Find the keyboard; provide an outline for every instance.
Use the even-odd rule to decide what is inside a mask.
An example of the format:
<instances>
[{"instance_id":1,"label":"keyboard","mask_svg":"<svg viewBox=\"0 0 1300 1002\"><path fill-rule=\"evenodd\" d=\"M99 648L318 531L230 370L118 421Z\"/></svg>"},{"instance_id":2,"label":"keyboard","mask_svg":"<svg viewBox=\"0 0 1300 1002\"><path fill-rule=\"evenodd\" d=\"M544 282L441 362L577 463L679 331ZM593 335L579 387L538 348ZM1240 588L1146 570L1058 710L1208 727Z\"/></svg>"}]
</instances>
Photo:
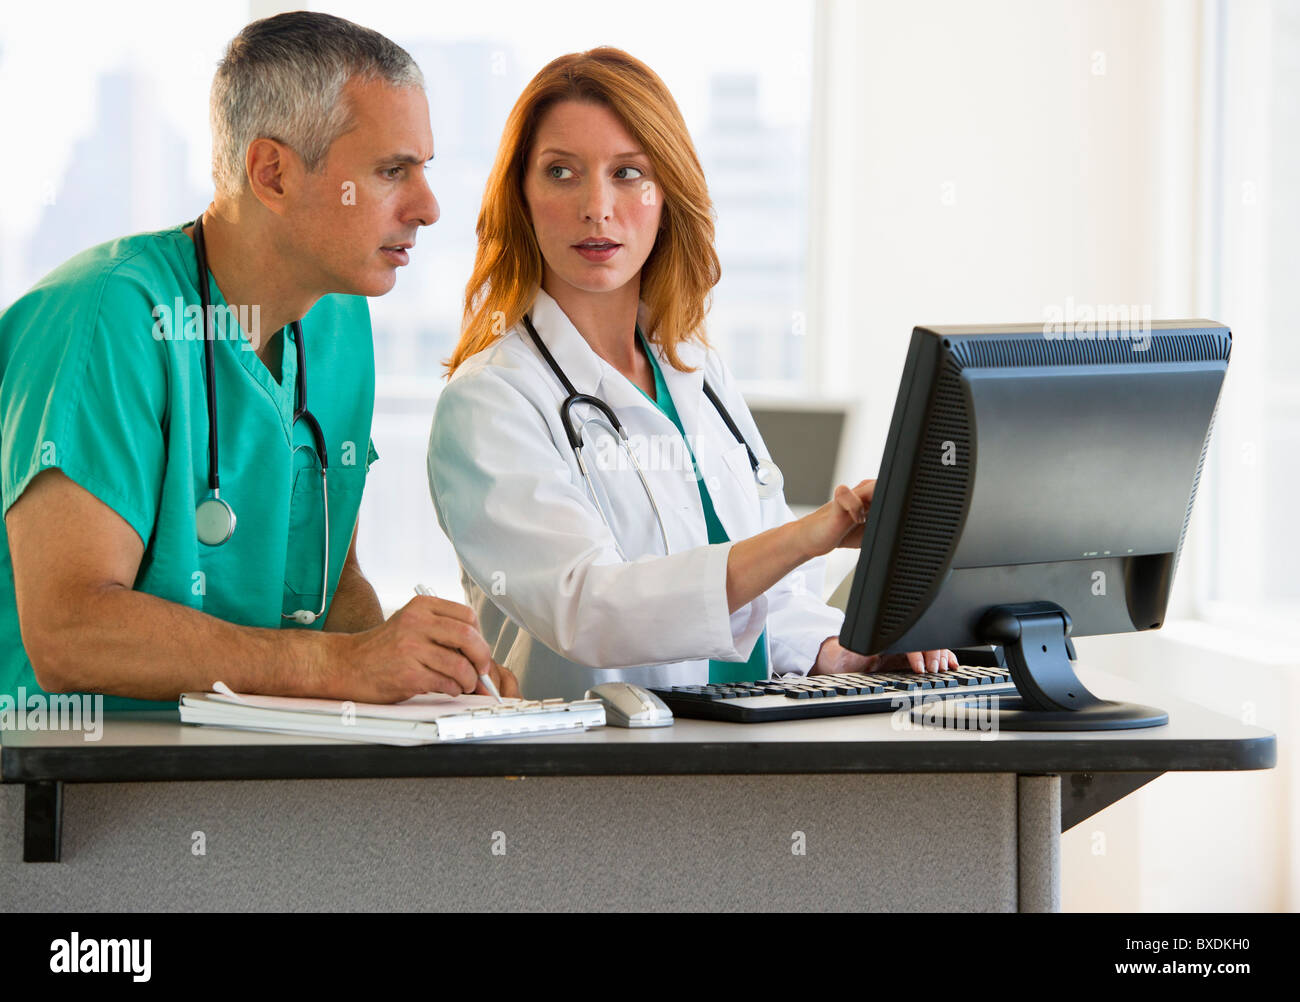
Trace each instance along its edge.
<instances>
[{"instance_id":1,"label":"keyboard","mask_svg":"<svg viewBox=\"0 0 1300 1002\"><path fill-rule=\"evenodd\" d=\"M752 723L783 720L885 712L930 699L962 697L1018 696L1008 669L1000 667L963 667L930 675L907 672L826 675L732 683L718 683L650 689L669 707L675 716Z\"/></svg>"}]
</instances>

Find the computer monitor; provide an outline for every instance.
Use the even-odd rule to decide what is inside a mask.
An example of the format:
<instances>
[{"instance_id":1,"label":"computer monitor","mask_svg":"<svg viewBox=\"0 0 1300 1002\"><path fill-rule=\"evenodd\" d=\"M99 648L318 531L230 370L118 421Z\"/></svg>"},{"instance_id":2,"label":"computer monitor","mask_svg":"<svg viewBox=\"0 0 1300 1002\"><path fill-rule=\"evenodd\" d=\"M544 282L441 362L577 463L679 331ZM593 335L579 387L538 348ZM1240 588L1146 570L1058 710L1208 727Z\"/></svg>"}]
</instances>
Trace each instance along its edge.
<instances>
[{"instance_id":1,"label":"computer monitor","mask_svg":"<svg viewBox=\"0 0 1300 1002\"><path fill-rule=\"evenodd\" d=\"M1231 348L1231 331L1220 323L1191 319L1061 333L1041 324L918 327L913 332L840 637L843 647L865 654L995 645L998 661L1009 669L1021 696L997 707L997 726L1014 730L1087 730L1157 726L1169 718L1159 709L1103 700L1089 692L1074 673L1072 637L1160 628L1197 488Z\"/></svg>"}]
</instances>

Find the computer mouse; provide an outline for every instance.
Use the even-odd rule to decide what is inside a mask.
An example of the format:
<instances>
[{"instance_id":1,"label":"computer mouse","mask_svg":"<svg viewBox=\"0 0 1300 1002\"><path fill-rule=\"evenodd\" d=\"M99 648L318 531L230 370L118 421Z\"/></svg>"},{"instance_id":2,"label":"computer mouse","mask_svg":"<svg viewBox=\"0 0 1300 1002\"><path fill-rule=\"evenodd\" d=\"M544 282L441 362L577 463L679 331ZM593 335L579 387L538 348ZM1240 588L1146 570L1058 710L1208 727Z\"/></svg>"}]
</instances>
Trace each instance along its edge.
<instances>
[{"instance_id":1,"label":"computer mouse","mask_svg":"<svg viewBox=\"0 0 1300 1002\"><path fill-rule=\"evenodd\" d=\"M639 686L626 682L616 681L598 685L586 691L585 698L599 700L605 705L607 723L614 726L634 728L670 726L673 722L672 712L656 695Z\"/></svg>"}]
</instances>

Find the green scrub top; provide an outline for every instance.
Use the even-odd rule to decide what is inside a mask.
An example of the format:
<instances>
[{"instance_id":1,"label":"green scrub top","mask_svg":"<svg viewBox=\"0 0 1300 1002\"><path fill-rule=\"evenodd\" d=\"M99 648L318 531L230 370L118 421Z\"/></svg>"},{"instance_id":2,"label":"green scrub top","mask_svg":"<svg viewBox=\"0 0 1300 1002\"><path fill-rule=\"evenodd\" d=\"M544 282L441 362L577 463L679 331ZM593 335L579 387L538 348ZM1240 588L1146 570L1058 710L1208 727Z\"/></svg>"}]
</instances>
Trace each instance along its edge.
<instances>
[{"instance_id":1,"label":"green scrub top","mask_svg":"<svg viewBox=\"0 0 1300 1002\"><path fill-rule=\"evenodd\" d=\"M744 662L709 661L709 683L718 683L765 680L769 675L766 651L766 628L757 641L748 660ZM684 428L662 375L657 359L638 328L637 333L654 372L655 397L652 401L661 412L671 420L682 436L694 468L696 461L685 435ZM707 489L696 467L696 480L699 490L710 544L729 542L729 537L716 512Z\"/></svg>"},{"instance_id":2,"label":"green scrub top","mask_svg":"<svg viewBox=\"0 0 1300 1002\"><path fill-rule=\"evenodd\" d=\"M5 515L37 474L55 467L122 517L145 544L134 588L243 626L304 629L280 615L320 608L324 533L319 463L305 422L293 426L297 361L292 331L284 327L278 380L256 354L238 321L214 324L221 494L238 519L232 538L217 548L198 543L194 512L208 491L208 427L203 344L194 246L181 224L166 230L133 235L89 249L61 265L0 314L0 491ZM327 600L332 598L352 538L368 468L377 457L370 439L374 392L374 357L368 305L363 296L323 296L301 321L306 346L307 404L322 427L328 456L330 559ZM0 523L0 694L42 693L21 643L7 533ZM109 696L104 709L162 709L176 704ZM209 288L214 309L228 305L213 278Z\"/></svg>"}]
</instances>

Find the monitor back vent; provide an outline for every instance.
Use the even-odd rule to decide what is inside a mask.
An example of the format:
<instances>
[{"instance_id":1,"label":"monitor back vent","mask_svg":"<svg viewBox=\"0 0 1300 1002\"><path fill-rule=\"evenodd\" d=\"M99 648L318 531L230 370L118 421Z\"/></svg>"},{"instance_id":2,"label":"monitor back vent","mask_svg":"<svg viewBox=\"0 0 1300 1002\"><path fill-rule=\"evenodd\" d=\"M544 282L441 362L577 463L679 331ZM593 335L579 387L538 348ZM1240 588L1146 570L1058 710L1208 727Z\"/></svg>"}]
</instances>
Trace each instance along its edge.
<instances>
[{"instance_id":1,"label":"monitor back vent","mask_svg":"<svg viewBox=\"0 0 1300 1002\"><path fill-rule=\"evenodd\" d=\"M895 559L878 629L881 635L888 638L911 623L919 606L927 600L954 549L965 514L974 459L971 453L970 415L958 365L950 358L944 365L935 387L930 423L924 432L912 494L908 499L902 529L893 553L907 555L906 559ZM951 466L942 462L946 452L954 457Z\"/></svg>"},{"instance_id":2,"label":"monitor back vent","mask_svg":"<svg viewBox=\"0 0 1300 1002\"><path fill-rule=\"evenodd\" d=\"M1132 339L1102 340L1076 339L1072 340L1050 339L1043 335L1012 337L983 336L951 339L951 355L960 369L1034 365L1142 364L1156 362L1228 361L1232 339L1226 330L1211 332L1165 332L1150 335L1150 344L1144 350L1140 346L1142 342Z\"/></svg>"},{"instance_id":3,"label":"monitor back vent","mask_svg":"<svg viewBox=\"0 0 1300 1002\"><path fill-rule=\"evenodd\" d=\"M1177 563L1180 557L1192 514L1193 507L1199 486L1212 436L1214 425L1217 419L1218 402L1211 415L1205 438L1193 481L1177 548L1174 557L1174 573L1177 568Z\"/></svg>"}]
</instances>

